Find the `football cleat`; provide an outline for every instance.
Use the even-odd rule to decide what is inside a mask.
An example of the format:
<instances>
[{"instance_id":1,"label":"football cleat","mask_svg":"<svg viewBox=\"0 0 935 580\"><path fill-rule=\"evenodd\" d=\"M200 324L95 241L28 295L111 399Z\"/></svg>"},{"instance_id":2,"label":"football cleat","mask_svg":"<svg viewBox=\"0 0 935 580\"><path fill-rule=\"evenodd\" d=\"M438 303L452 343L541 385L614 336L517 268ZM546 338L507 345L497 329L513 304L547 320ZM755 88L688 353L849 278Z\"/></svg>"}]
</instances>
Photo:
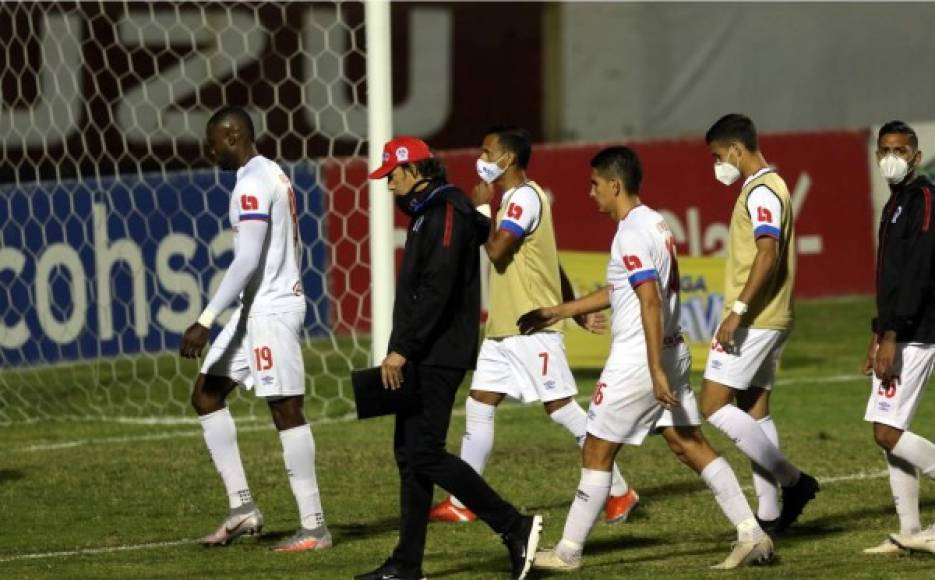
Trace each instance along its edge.
<instances>
[{"instance_id":1,"label":"football cleat","mask_svg":"<svg viewBox=\"0 0 935 580\"><path fill-rule=\"evenodd\" d=\"M903 549L913 551L935 553L935 525L920 532L913 534L892 534L888 537L894 544Z\"/></svg>"},{"instance_id":2,"label":"football cleat","mask_svg":"<svg viewBox=\"0 0 935 580\"><path fill-rule=\"evenodd\" d=\"M625 494L618 496L609 496L605 505L605 516L606 522L612 524L625 522L629 515L639 502L639 495L631 488Z\"/></svg>"},{"instance_id":3,"label":"football cleat","mask_svg":"<svg viewBox=\"0 0 935 580\"><path fill-rule=\"evenodd\" d=\"M764 534L763 537L757 540L748 542L740 541L732 543L732 550L728 557L721 563L711 567L712 569L727 570L734 569L745 566L756 565L762 565L770 563L774 559L773 543L769 536Z\"/></svg>"},{"instance_id":4,"label":"football cleat","mask_svg":"<svg viewBox=\"0 0 935 580\"><path fill-rule=\"evenodd\" d=\"M465 507L464 508L453 505L450 496L431 509L429 516L430 521L454 523L467 523L475 521L477 517L472 511Z\"/></svg>"},{"instance_id":5,"label":"football cleat","mask_svg":"<svg viewBox=\"0 0 935 580\"><path fill-rule=\"evenodd\" d=\"M565 560L560 557L555 549L536 552L532 567L538 570L544 570L558 572L573 572L579 570L581 566L581 559L571 562Z\"/></svg>"},{"instance_id":6,"label":"football cleat","mask_svg":"<svg viewBox=\"0 0 935 580\"><path fill-rule=\"evenodd\" d=\"M806 505L813 499L820 490L820 486L817 480L806 473L802 472L798 482L792 486L782 488L782 505L780 517L775 529L776 532L782 532L796 521L803 511Z\"/></svg>"},{"instance_id":7,"label":"football cleat","mask_svg":"<svg viewBox=\"0 0 935 580\"><path fill-rule=\"evenodd\" d=\"M861 552L865 554L886 555L899 555L903 550L899 546L889 539L876 546L865 549Z\"/></svg>"},{"instance_id":8,"label":"football cleat","mask_svg":"<svg viewBox=\"0 0 935 580\"><path fill-rule=\"evenodd\" d=\"M282 553L318 550L323 550L331 548L333 544L331 534L324 525L313 530L302 527L295 534L271 548L273 551Z\"/></svg>"},{"instance_id":9,"label":"football cleat","mask_svg":"<svg viewBox=\"0 0 935 580\"><path fill-rule=\"evenodd\" d=\"M220 546L229 544L239 537L245 535L258 536L263 528L263 516L259 509L252 503L232 510L216 531L200 539L201 544L207 546Z\"/></svg>"},{"instance_id":10,"label":"football cleat","mask_svg":"<svg viewBox=\"0 0 935 580\"><path fill-rule=\"evenodd\" d=\"M512 572L510 577L514 580L523 580L529 572L535 557L543 525L541 515L523 516L518 523L516 530L502 535L502 539L508 550L511 562Z\"/></svg>"}]
</instances>

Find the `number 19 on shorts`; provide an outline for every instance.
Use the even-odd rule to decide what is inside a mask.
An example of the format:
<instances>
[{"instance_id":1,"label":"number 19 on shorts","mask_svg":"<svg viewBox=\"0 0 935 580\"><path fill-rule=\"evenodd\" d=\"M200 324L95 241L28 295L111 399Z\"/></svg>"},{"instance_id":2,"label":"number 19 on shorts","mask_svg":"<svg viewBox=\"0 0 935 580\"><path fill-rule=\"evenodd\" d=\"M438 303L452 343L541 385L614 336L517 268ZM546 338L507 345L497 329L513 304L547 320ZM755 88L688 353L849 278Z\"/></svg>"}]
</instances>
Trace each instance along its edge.
<instances>
[{"instance_id":1,"label":"number 19 on shorts","mask_svg":"<svg viewBox=\"0 0 935 580\"><path fill-rule=\"evenodd\" d=\"M271 350L268 346L253 348L256 370L260 371L269 370L273 365L273 360Z\"/></svg>"}]
</instances>

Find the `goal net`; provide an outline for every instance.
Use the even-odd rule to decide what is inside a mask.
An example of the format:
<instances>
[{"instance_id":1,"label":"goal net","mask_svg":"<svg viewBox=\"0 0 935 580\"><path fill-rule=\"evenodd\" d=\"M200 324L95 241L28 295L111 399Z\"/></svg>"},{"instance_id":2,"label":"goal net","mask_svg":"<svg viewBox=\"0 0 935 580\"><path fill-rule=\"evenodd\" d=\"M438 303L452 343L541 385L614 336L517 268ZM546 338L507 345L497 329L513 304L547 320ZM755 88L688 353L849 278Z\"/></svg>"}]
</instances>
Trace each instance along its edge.
<instances>
[{"instance_id":1,"label":"goal net","mask_svg":"<svg viewBox=\"0 0 935 580\"><path fill-rule=\"evenodd\" d=\"M188 397L199 363L179 359L177 350L183 330L196 319L232 259L232 239L226 212L235 174L216 172L206 161L202 144L206 120L221 105L243 105L256 123L259 152L279 162L294 181L304 250L302 270L309 311L304 325L307 410L313 421L342 416L353 410L348 370L369 363L370 299L366 165L361 156L366 150L364 11L361 3L12 2L0 4L0 86L0 425L55 419L166 421L193 419ZM250 393L232 397L232 406L240 416L266 416L266 411Z\"/></svg>"}]
</instances>

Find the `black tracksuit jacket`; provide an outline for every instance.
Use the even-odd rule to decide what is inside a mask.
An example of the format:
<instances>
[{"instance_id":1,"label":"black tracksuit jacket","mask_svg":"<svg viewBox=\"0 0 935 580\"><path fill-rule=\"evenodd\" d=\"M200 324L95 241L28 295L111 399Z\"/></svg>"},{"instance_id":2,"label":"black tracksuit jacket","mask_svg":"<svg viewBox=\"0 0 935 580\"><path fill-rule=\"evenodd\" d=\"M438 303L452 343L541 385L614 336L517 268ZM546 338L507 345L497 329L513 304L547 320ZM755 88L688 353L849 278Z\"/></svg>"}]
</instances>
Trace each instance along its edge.
<instances>
[{"instance_id":1,"label":"black tracksuit jacket","mask_svg":"<svg viewBox=\"0 0 935 580\"><path fill-rule=\"evenodd\" d=\"M935 343L935 255L935 187L925 176L916 176L906 183L891 187L891 195L882 213L878 234L879 241L876 272L877 315L872 324L873 331L881 335L887 331L895 331L897 342Z\"/></svg>"},{"instance_id":2,"label":"black tracksuit jacket","mask_svg":"<svg viewBox=\"0 0 935 580\"><path fill-rule=\"evenodd\" d=\"M432 181L420 195L399 200L411 219L408 229L402 265L398 275L393 315L393 327L388 348L389 352L397 352L413 363L461 369L473 369L476 361L480 319L480 292L479 247L488 239L490 219L477 212L465 193L456 187L441 181Z\"/></svg>"}]
</instances>

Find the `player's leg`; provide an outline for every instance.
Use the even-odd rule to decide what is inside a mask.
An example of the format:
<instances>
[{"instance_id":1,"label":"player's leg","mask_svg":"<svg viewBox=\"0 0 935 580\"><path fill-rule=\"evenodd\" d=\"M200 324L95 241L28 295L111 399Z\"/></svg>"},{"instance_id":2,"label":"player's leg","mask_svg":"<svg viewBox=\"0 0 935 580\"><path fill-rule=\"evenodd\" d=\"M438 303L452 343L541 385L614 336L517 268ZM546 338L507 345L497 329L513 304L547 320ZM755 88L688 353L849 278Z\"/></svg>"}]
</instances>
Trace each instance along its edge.
<instances>
[{"instance_id":1,"label":"player's leg","mask_svg":"<svg viewBox=\"0 0 935 580\"><path fill-rule=\"evenodd\" d=\"M240 324L238 312L231 319L212 344L205 358L201 372L193 387L191 403L199 417L205 441L213 462L225 486L229 502L229 514L216 531L200 540L207 545L226 545L242 535L256 535L261 531L263 523L262 515L255 505L248 485L239 450L235 423L226 405L226 399L237 383L247 379L249 370L243 346L245 325Z\"/></svg>"},{"instance_id":2,"label":"player's leg","mask_svg":"<svg viewBox=\"0 0 935 580\"><path fill-rule=\"evenodd\" d=\"M873 423L874 440L884 451L887 461L891 487L900 524L900 533L891 535L890 540L898 546L915 550L935 552L935 527L920 531L921 526L918 505L919 487L917 471L930 478L935 478L935 444L908 430L921 398L922 392L935 366L935 345L921 346L898 344L897 349L898 380L884 383L874 376L865 419ZM887 551L885 544L871 550L877 553Z\"/></svg>"},{"instance_id":3,"label":"player's leg","mask_svg":"<svg viewBox=\"0 0 935 580\"><path fill-rule=\"evenodd\" d=\"M751 466L754 488L758 499L757 508L757 517L763 525L770 529L778 522L780 511L779 499L780 487L776 479L756 462L751 460ZM757 420L762 430L773 444L779 449L780 443L777 429L769 412L769 400L771 389L762 387L752 386L746 390L737 393L737 404L739 408ZM761 384L755 381L754 384Z\"/></svg>"},{"instance_id":4,"label":"player's leg","mask_svg":"<svg viewBox=\"0 0 935 580\"><path fill-rule=\"evenodd\" d=\"M734 472L726 460L718 455L703 435L699 426L692 425L665 427L662 431L663 437L677 458L699 475L712 492L718 505L737 531L737 539L728 558L714 568L731 569L743 566L770 562L773 557L773 548L772 541L757 521Z\"/></svg>"},{"instance_id":5,"label":"player's leg","mask_svg":"<svg viewBox=\"0 0 935 580\"><path fill-rule=\"evenodd\" d=\"M510 366L503 353L504 348L503 341L485 339L481 346L475 371L472 378L471 390L465 404L465 432L461 441L460 457L479 474L483 474L493 448L495 428L495 414L497 407L508 394L518 398L511 376ZM431 509L430 520L453 523L473 522L477 518L457 497L449 496Z\"/></svg>"},{"instance_id":6,"label":"player's leg","mask_svg":"<svg viewBox=\"0 0 935 580\"><path fill-rule=\"evenodd\" d=\"M332 547L332 539L325 522L315 465L316 457L316 448L311 429L304 416L303 407L304 396L299 395L267 399L273 421L279 433L283 452L283 458L290 485L298 508L300 519L300 527L294 535L278 544L273 549L280 552L287 552L326 549Z\"/></svg>"},{"instance_id":7,"label":"player's leg","mask_svg":"<svg viewBox=\"0 0 935 580\"><path fill-rule=\"evenodd\" d=\"M579 446L583 446L587 433L586 429L587 415L584 410L573 397L566 397L561 399L544 402L545 411L553 421L564 427L575 439ZM610 523L618 523L626 521L629 515L639 502L639 497L635 491L630 488L615 462L612 465L612 476L610 494L605 505L605 519Z\"/></svg>"},{"instance_id":8,"label":"player's leg","mask_svg":"<svg viewBox=\"0 0 935 580\"><path fill-rule=\"evenodd\" d=\"M786 334L780 331L740 328L735 336L736 344L733 352L728 352L715 341L712 345L706 366L702 388L701 405L702 412L711 424L731 438L745 455L773 476L782 486L783 497L782 508L775 529L780 531L793 523L801 513L805 505L814 498L820 487L816 480L793 465L770 439L755 419L731 403L737 392L748 389L765 362L772 358L785 340Z\"/></svg>"},{"instance_id":9,"label":"player's leg","mask_svg":"<svg viewBox=\"0 0 935 580\"><path fill-rule=\"evenodd\" d=\"M250 373L256 395L265 399L280 437L285 467L300 516L300 525L296 532L273 547L274 552L287 552L328 549L333 543L325 523L315 466L316 448L311 430L305 419L303 407L305 386L304 364L300 338L305 312L286 313L252 316L248 323L247 343L253 356L249 357Z\"/></svg>"},{"instance_id":10,"label":"player's leg","mask_svg":"<svg viewBox=\"0 0 935 580\"><path fill-rule=\"evenodd\" d=\"M617 455L622 447L622 443L604 440L588 432L582 450L582 467L578 487L574 499L567 515L561 541L551 550L537 553L534 566L541 569L571 571L580 567L585 542L599 515L610 493L611 481L611 469Z\"/></svg>"}]
</instances>

